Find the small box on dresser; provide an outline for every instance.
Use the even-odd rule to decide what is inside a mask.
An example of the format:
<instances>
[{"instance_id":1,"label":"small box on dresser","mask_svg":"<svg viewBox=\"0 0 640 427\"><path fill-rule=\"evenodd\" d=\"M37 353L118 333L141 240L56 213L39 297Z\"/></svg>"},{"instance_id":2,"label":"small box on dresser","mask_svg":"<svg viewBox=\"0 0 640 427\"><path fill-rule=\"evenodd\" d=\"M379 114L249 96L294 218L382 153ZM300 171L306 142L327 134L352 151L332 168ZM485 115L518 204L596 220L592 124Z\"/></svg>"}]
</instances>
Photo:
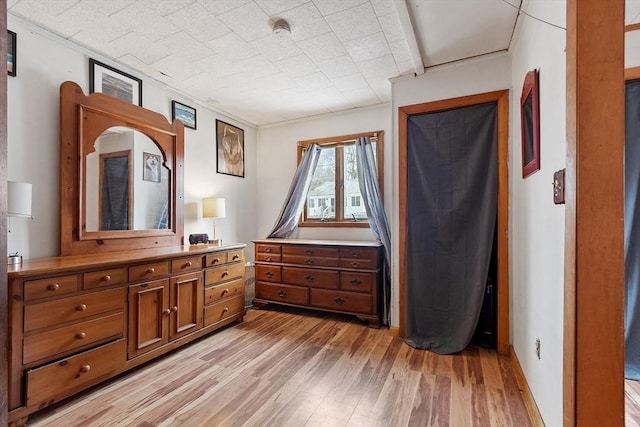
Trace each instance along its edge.
<instances>
[{"instance_id":1,"label":"small box on dresser","mask_svg":"<svg viewBox=\"0 0 640 427\"><path fill-rule=\"evenodd\" d=\"M253 303L258 306L273 303L355 315L373 327L379 327L381 311L379 296L382 282L382 244L377 241L351 241L284 239L254 240L255 252L256 296Z\"/></svg>"}]
</instances>

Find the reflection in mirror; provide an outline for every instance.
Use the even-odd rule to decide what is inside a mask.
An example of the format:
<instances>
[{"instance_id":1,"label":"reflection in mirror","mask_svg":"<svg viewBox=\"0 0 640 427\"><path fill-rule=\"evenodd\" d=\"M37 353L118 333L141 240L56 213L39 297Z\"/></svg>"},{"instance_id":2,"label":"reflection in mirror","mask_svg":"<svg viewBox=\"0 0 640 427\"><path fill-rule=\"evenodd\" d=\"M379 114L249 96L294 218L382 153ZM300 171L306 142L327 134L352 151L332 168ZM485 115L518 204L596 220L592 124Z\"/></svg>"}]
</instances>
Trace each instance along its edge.
<instances>
[{"instance_id":1,"label":"reflection in mirror","mask_svg":"<svg viewBox=\"0 0 640 427\"><path fill-rule=\"evenodd\" d=\"M87 232L110 230L149 230L169 228L168 205L170 187L169 182L169 170L163 163L162 153L154 141L139 131L123 127L111 127L102 133L96 140L94 145L95 151L85 157L85 228Z\"/></svg>"}]
</instances>

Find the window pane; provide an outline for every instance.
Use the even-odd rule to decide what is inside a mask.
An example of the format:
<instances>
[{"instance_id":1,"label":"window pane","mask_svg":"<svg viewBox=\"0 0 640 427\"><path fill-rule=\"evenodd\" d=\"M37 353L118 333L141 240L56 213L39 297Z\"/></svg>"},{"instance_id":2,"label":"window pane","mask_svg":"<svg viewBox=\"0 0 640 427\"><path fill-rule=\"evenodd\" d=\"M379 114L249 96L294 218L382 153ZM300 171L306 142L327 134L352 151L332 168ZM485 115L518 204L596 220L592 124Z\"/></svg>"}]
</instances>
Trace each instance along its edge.
<instances>
[{"instance_id":1,"label":"window pane","mask_svg":"<svg viewBox=\"0 0 640 427\"><path fill-rule=\"evenodd\" d=\"M345 220L353 220L354 218L359 220L367 218L366 212L359 187L358 176L358 170L356 158L355 146L354 144L343 147L344 195L344 205L343 209Z\"/></svg>"},{"instance_id":2,"label":"window pane","mask_svg":"<svg viewBox=\"0 0 640 427\"><path fill-rule=\"evenodd\" d=\"M318 162L307 196L306 213L306 217L310 219L335 219L335 187L336 165L336 148L322 148Z\"/></svg>"}]
</instances>

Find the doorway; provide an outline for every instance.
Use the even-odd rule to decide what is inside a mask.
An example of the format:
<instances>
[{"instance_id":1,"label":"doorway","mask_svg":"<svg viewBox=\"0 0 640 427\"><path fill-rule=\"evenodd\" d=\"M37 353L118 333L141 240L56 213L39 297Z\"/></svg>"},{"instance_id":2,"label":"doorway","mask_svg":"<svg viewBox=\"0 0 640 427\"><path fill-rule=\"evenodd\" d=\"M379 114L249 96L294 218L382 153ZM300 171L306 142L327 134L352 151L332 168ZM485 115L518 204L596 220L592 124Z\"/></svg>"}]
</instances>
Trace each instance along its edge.
<instances>
[{"instance_id":1,"label":"doorway","mask_svg":"<svg viewBox=\"0 0 640 427\"><path fill-rule=\"evenodd\" d=\"M407 215L408 197L407 190L408 186L407 165L407 123L410 116L459 108L493 102L497 104L497 157L498 172L497 221L497 322L496 344L498 352L505 355L509 355L509 319L508 254L508 128L509 108L508 104L509 90L498 91L408 106L400 107L398 112L399 138L399 208L400 215L399 222L399 296L400 300L399 321L399 333L401 337L406 337L406 309L405 304L407 280L407 237L408 226Z\"/></svg>"}]
</instances>

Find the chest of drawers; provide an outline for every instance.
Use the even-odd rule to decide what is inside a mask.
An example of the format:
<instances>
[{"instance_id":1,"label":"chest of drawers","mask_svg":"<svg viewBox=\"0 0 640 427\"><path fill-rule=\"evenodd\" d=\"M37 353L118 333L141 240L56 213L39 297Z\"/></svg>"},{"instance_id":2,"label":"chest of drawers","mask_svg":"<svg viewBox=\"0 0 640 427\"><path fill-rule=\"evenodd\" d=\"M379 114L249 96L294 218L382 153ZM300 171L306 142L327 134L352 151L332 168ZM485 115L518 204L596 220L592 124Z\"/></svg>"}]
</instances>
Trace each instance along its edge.
<instances>
[{"instance_id":1,"label":"chest of drawers","mask_svg":"<svg viewBox=\"0 0 640 427\"><path fill-rule=\"evenodd\" d=\"M379 297L381 284L382 264L382 247L379 242L359 241L337 241L286 239L254 240L256 262L256 297L253 303L259 306L271 303L316 309L355 315L373 327L379 327L381 309Z\"/></svg>"}]
</instances>

